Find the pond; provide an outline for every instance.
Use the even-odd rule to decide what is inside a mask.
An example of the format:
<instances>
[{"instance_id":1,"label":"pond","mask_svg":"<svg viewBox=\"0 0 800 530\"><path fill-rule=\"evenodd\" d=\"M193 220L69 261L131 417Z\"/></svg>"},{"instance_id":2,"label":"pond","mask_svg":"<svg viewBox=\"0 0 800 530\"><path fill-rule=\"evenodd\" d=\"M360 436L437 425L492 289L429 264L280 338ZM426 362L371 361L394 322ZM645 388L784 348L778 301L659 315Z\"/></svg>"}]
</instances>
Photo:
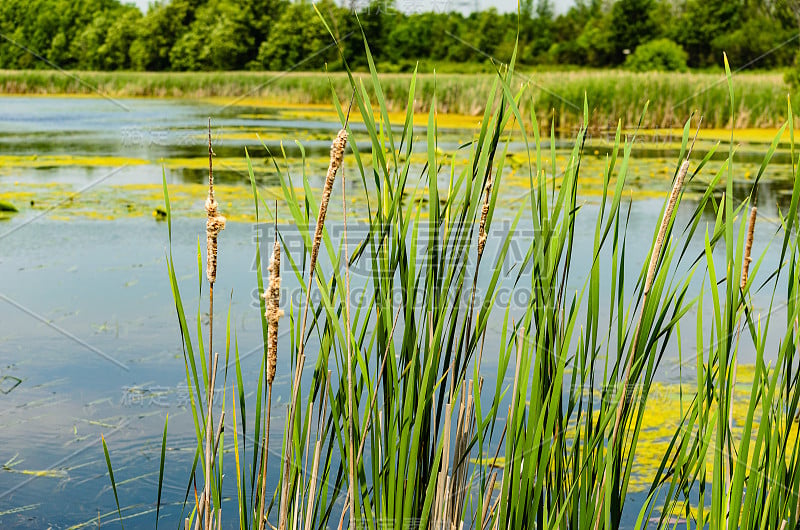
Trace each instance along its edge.
<instances>
[{"instance_id":1,"label":"pond","mask_svg":"<svg viewBox=\"0 0 800 530\"><path fill-rule=\"evenodd\" d=\"M281 195L275 163L291 167L298 187L304 169L315 192L321 188L331 139L340 127L329 109L307 106L265 106L249 100L108 99L85 97L0 97L0 200L13 203L20 212L0 215L0 361L0 526L28 528L96 527L118 519L101 445L101 434L109 446L127 528L153 528L160 452L160 433L169 414L166 471L161 513L167 526L177 523L196 447L181 342L166 266L168 232L159 210L163 209L162 174L166 177L174 207L172 251L188 315L197 309L197 244L205 235L204 204L207 174L207 119L211 117L219 202L230 222L221 236L216 318L223 323L228 310L239 347L247 396L254 395L262 351L255 268L255 236L271 237L270 225L256 225L244 149L250 154L261 193L268 199ZM628 259L639 270L675 171L681 131L642 131L630 170L628 240L632 243ZM594 130L587 141L576 250L591 248L606 156L613 145L613 134ZM792 184L788 150L782 142L759 189L759 219L754 255L760 255L778 231L778 205L785 207ZM494 221L499 232L528 201L523 138L513 138ZM736 165L736 195L746 196L774 131L744 131L734 139L742 161ZM438 148L450 155L471 139L478 118L442 116ZM672 355L662 373L664 408L671 406L681 374L679 357ZM273 411L284 411L289 391L289 369L279 370ZM711 131L701 135L694 155L698 160L728 134ZM416 129L412 171L425 164L425 128ZM724 144L696 179L706 183L718 169L728 150ZM568 133L555 139L556 165L566 164L571 146ZM345 166L352 197L363 196L362 182L354 166ZM368 214L363 201L355 200L352 213L355 232ZM279 454L282 422L272 419L272 454ZM500 341L500 322L489 326L487 353ZM654 417L651 434L643 434L644 443L662 440ZM755 307L767 307L769 292L755 294ZM763 268L773 270L779 257L768 253ZM294 297L300 288L289 278L283 288ZM486 371L497 370L489 352L483 357ZM688 223L688 208L677 215L681 227ZM440 189L447 189L448 171L440 172ZM686 332L684 354L692 348L693 336ZM572 287L579 291L585 278L575 275ZM526 300L510 296L504 303L524 305ZM497 253L499 242L490 239L488 254ZM231 478L227 495L235 497L235 482ZM282 223L278 228L290 235L293 227ZM289 337L281 336L282 348L289 348ZM342 216L331 208L333 223ZM354 120L356 135L364 129ZM296 140L303 144L305 164ZM218 337L215 349L224 349Z\"/></svg>"}]
</instances>

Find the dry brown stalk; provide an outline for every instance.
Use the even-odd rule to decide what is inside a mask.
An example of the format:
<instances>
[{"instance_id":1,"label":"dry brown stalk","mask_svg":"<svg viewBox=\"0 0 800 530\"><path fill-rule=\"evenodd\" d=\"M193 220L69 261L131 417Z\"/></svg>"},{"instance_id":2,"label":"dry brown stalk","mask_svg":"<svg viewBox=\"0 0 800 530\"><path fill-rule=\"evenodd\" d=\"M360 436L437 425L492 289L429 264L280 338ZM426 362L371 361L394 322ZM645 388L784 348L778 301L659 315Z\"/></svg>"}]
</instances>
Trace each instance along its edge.
<instances>
[{"instance_id":1,"label":"dry brown stalk","mask_svg":"<svg viewBox=\"0 0 800 530\"><path fill-rule=\"evenodd\" d=\"M493 471L490 475L484 495L482 506L481 516L480 523L478 530L483 530L488 520L489 508L492 495L494 489L494 485L496 480L497 472Z\"/></svg>"},{"instance_id":2,"label":"dry brown stalk","mask_svg":"<svg viewBox=\"0 0 800 530\"><path fill-rule=\"evenodd\" d=\"M446 491L447 481L449 470L449 460L450 438L452 411L452 403L448 401L445 405L444 414L444 425L442 438L443 442L443 453L441 459L441 468L438 474L436 490L434 498L434 505L433 528L443 528L445 524L446 513L444 513L447 505Z\"/></svg>"},{"instance_id":3,"label":"dry brown stalk","mask_svg":"<svg viewBox=\"0 0 800 530\"><path fill-rule=\"evenodd\" d=\"M317 428L317 433L309 489L309 494L304 529L311 529L313 520L313 510L316 497L317 484L321 454L323 443L321 435L326 418L327 408L327 391L328 387L326 383L323 392L319 415L319 422ZM326 377L329 382L332 374L329 370Z\"/></svg>"}]
</instances>

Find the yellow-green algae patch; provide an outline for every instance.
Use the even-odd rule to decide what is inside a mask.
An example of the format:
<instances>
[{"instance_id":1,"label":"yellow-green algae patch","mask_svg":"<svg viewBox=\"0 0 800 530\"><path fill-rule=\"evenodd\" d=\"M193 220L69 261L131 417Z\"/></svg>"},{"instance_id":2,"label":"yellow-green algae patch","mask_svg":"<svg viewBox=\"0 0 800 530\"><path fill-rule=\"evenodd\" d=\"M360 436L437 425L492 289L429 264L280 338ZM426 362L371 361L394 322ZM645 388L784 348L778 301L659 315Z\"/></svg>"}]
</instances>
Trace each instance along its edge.
<instances>
[{"instance_id":1,"label":"yellow-green algae patch","mask_svg":"<svg viewBox=\"0 0 800 530\"><path fill-rule=\"evenodd\" d=\"M234 106L268 109L264 114L248 112L247 117L261 119L304 120L338 122L338 113L328 104L296 103L286 103L275 99L252 97L237 98L229 97L210 97L202 100L220 106ZM471 129L479 126L482 116L469 115L450 113L437 113L437 124L438 128ZM406 116L405 111L389 111L389 121L394 124L404 124ZM414 112L414 123L426 127L429 117L427 112ZM360 112L351 112L350 123L362 123ZM380 116L378 107L373 109L374 116Z\"/></svg>"},{"instance_id":2,"label":"yellow-green algae patch","mask_svg":"<svg viewBox=\"0 0 800 530\"><path fill-rule=\"evenodd\" d=\"M150 163L148 160L130 157L96 156L54 155L0 155L0 168L8 167L21 168L41 168L75 166L84 167L118 167L128 165L145 165Z\"/></svg>"},{"instance_id":3,"label":"yellow-green algae patch","mask_svg":"<svg viewBox=\"0 0 800 530\"><path fill-rule=\"evenodd\" d=\"M19 184L10 190L0 192L0 197L19 206L20 214L35 212L45 212L49 218L56 220L88 219L109 220L124 218L158 217L157 210L164 207L163 190L161 184L133 184L113 185L87 189L79 193L68 184L49 185ZM223 213L232 222L254 222L252 190L248 187L235 185L217 184L216 189ZM171 207L177 217L205 217L204 203L207 193L207 186L203 184L170 184L169 188ZM280 187L260 187L260 197L271 200L282 198ZM302 197L302 189L297 189L298 196Z\"/></svg>"},{"instance_id":4,"label":"yellow-green algae patch","mask_svg":"<svg viewBox=\"0 0 800 530\"><path fill-rule=\"evenodd\" d=\"M697 389L693 384L662 383L656 382L650 388L642 419L634 460L634 465L629 488L630 493L646 491L651 485L665 455L667 455L672 438L681 427L681 420L688 410ZM749 407L751 386L755 375L755 365L738 365L731 407L731 415L733 419L731 432L734 442L738 448ZM706 480L710 482L713 477L713 460L717 450L713 438L706 454ZM472 462L491 467L504 467L505 460L487 458L482 461L474 460ZM798 422L794 421L780 428L789 430L790 444L798 437ZM753 432L757 431L760 419L761 407L757 407L753 423ZM574 418L569 424L568 432L574 433L578 427ZM604 398L597 390L591 398L598 401ZM711 406L711 416L716 413L716 403ZM598 413L595 413L595 422L599 419Z\"/></svg>"},{"instance_id":5,"label":"yellow-green algae patch","mask_svg":"<svg viewBox=\"0 0 800 530\"><path fill-rule=\"evenodd\" d=\"M779 128L738 128L733 131L733 142L764 143L771 143L779 132ZM683 129L646 129L637 131L637 135L645 137L664 138L671 138L680 146L683 134ZM699 130L697 136L698 140L708 140L726 142L731 140L731 130L723 128L705 128ZM781 143L790 141L790 132L787 128L783 133L780 139ZM635 131L625 131L630 134ZM656 145L664 145L659 143Z\"/></svg>"}]
</instances>

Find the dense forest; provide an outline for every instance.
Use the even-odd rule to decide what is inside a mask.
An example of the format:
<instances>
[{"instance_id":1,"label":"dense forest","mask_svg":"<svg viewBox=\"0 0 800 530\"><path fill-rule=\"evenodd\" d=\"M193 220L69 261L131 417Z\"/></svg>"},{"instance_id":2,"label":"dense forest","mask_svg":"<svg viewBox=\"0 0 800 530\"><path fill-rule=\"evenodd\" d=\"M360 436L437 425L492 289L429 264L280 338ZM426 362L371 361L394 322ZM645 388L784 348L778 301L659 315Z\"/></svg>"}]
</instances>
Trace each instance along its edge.
<instances>
[{"instance_id":1,"label":"dense forest","mask_svg":"<svg viewBox=\"0 0 800 530\"><path fill-rule=\"evenodd\" d=\"M403 13L389 0L378 0L367 6L339 5L330 0L322 0L316 6L340 40L352 67L363 67L364 57L359 22L383 71L410 71L418 61L445 70L474 71L487 68L487 56L507 61L519 33L519 62L529 65L624 66L634 69L678 70L719 66L722 52L727 52L733 67L778 68L800 63L800 1L790 0L579 0L564 14L555 15L550 0L523 0L519 15L490 9L465 15L457 12ZM152 4L145 15L137 7L114 0L1 0L0 11L0 69L58 68L88 70L182 71L193 70L295 70L342 69L341 61L327 30L310 2L290 2L286 0L164 0Z\"/></svg>"}]
</instances>

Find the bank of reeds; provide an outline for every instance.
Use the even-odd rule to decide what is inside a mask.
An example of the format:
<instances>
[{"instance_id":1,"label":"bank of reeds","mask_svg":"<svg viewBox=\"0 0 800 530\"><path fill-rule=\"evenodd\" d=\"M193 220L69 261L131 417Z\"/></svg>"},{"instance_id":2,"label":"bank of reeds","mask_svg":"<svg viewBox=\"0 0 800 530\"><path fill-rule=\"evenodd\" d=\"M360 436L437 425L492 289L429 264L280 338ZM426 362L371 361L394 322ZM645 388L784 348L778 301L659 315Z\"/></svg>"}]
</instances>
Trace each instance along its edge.
<instances>
[{"instance_id":1,"label":"bank of reeds","mask_svg":"<svg viewBox=\"0 0 800 530\"><path fill-rule=\"evenodd\" d=\"M621 118L625 127L637 124L639 111L647 100L652 99L645 127L681 127L685 118L695 112L704 115L706 126L718 128L730 125L728 93L724 74L696 73L635 73L618 70L586 70L554 72L518 72L509 82L511 87L530 82L530 93L537 101L537 115L540 125L548 126L555 112L556 126L562 129L577 129L582 123L584 94L589 94L591 126L596 127L614 127ZM255 98L274 103L329 104L331 83L341 99L348 98L351 90L348 74L339 73L207 72L202 73L76 72L69 76L57 71L4 71L0 72L0 94L104 94L112 97L245 98L243 104L251 104ZM438 112L472 115L481 115L494 79L490 74L436 74L414 75L416 90L415 110L427 112L435 89ZM781 73L744 73L736 75L736 127L779 127L785 114L783 101L789 90ZM409 73L380 75L384 102L390 110L403 111L412 77ZM375 95L369 82L365 85L374 102ZM369 74L356 74L367 82Z\"/></svg>"},{"instance_id":2,"label":"bank of reeds","mask_svg":"<svg viewBox=\"0 0 800 530\"><path fill-rule=\"evenodd\" d=\"M265 351L253 400L246 401L236 340L230 362L236 373L229 404L223 394L217 418L230 405L235 463L225 477L236 482L236 518L241 529L260 527L263 513L270 527L283 529L354 528L621 528L624 513L638 517L635 527L796 528L800 506L800 439L797 435L800 295L800 237L796 226L800 192L800 171L795 163L790 209L781 214L778 269L761 270L764 254L752 258L752 221L747 214L758 183L786 127L794 140L792 107L784 110L786 123L767 152L749 198L735 204L733 194L736 165L733 151L698 200L684 201L681 181L691 181L715 154L713 148L701 159L688 158L692 120L684 124L681 152L674 170L675 185L647 242L627 239L626 178L635 137L623 139L620 127L605 169L603 195L592 218L580 221L593 227L592 246L576 258L576 222L585 214L579 198L582 156L590 115L589 104L582 102L582 123L563 173L555 174L555 143L544 153L536 115L537 99L528 86L517 87L512 64L492 79L480 127L471 142L447 159L437 149L435 133L426 135L427 165L417 174L411 165L417 80L411 76L404 122L391 128L384 86L370 59L369 79L346 78L365 131L351 131L336 90L329 95L351 141L340 165L361 182L369 210L368 227L356 243L334 237L320 212L334 207L327 185L320 205L303 178L304 197L295 194L296 182L278 165L288 222L297 226L303 250L286 251L284 274L296 277L306 306L287 308L289 337L281 342L279 371L286 370L292 380L289 415L282 424L281 470L275 491L266 490L264 433L271 411L262 409L265 385L271 387L269 337L272 321L260 301ZM681 326L696 327L693 388L684 395L681 420L648 491L632 505L631 477L643 452L638 443L645 413L662 405L649 396L666 359L678 349ZM211 423L202 412L209 374L199 338L192 339L171 259L169 273L185 348L186 372L197 436L198 482L209 482L214 515L220 512L224 435L210 460L201 449ZM501 234L492 230L494 208L504 179L505 136L515 127L527 146L528 201ZM733 417L736 366L743 350L756 351L755 372L744 417ZM349 269L356 263L366 272L362 296L351 299ZM497 304L501 285L528 293L526 304ZM755 308L749 300L753 289L771 290L770 308ZM736 92L727 73L728 113L736 123ZM489 323L499 327L500 342L485 342ZM435 93L426 123L429 131L436 129ZM778 350L768 348L767 331L776 327ZM371 144L371 164L363 162L359 145ZM487 373L477 360L491 358L497 369ZM264 292L259 246L256 284ZM704 243L699 257L689 252L692 241ZM249 165L257 213L260 206L253 171ZM721 201L712 191L722 182L727 190ZM704 321L703 305L711 303L712 322ZM229 327L224 366L228 366L231 344ZM628 253L644 256L632 269ZM186 503L196 519L200 501ZM675 223L681 209L689 222ZM409 193L423 200L403 201ZM709 211L714 225L704 226Z\"/></svg>"}]
</instances>

